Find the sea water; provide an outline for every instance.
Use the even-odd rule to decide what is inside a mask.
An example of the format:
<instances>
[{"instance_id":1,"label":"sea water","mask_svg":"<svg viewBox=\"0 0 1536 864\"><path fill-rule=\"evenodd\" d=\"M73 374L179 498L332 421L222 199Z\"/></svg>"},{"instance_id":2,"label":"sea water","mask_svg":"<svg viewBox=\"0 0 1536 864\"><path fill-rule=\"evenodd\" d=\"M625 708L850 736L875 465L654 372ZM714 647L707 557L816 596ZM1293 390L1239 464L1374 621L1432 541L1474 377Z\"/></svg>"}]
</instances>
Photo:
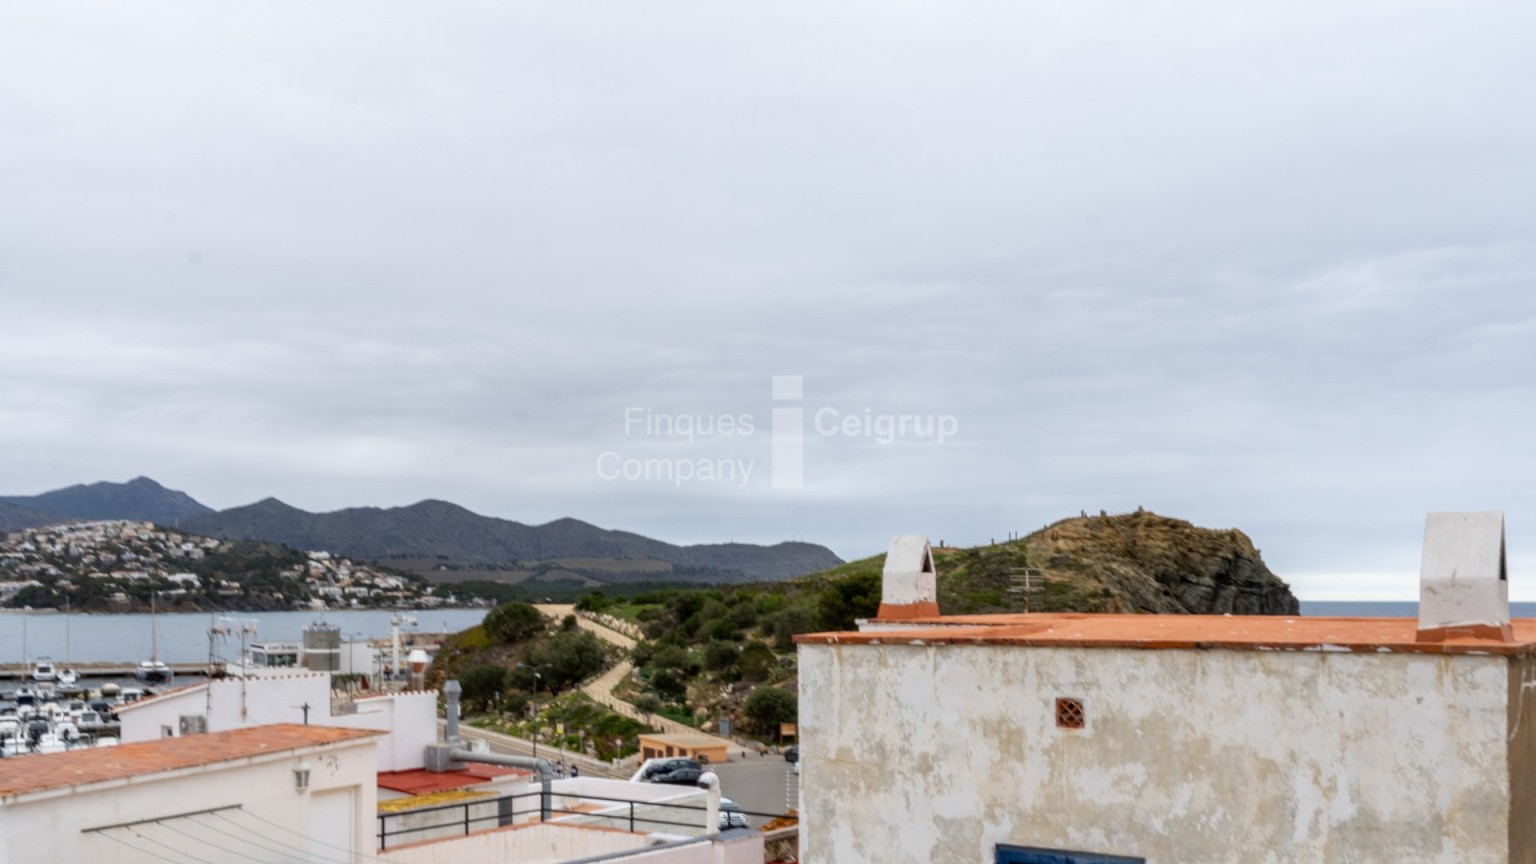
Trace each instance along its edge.
<instances>
[{"instance_id":1,"label":"sea water","mask_svg":"<svg viewBox=\"0 0 1536 864\"><path fill-rule=\"evenodd\" d=\"M19 663L46 656L59 662L137 662L151 657L151 616L147 614L42 614L0 613L0 663ZM235 620L256 622L257 633L251 642L300 641L304 627L320 621L338 627L344 640L388 637L392 615L398 614L416 619L417 626L402 626L402 632L456 632L481 623L486 609L447 609L398 612L378 609L370 610L220 613ZM173 663L205 662L209 655L209 626L215 617L207 613L161 613L153 619L158 631L158 659ZM218 657L238 659L239 637L231 637L219 644Z\"/></svg>"}]
</instances>

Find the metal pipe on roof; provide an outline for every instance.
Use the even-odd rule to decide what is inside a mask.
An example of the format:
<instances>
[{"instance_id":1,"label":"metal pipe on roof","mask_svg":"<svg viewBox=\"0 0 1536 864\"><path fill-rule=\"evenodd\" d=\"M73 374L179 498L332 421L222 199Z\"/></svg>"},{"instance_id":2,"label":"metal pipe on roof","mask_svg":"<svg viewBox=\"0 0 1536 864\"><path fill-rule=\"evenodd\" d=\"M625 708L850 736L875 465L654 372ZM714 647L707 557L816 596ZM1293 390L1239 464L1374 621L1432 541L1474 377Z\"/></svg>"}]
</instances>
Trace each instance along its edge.
<instances>
[{"instance_id":1,"label":"metal pipe on roof","mask_svg":"<svg viewBox=\"0 0 1536 864\"><path fill-rule=\"evenodd\" d=\"M449 753L449 757L456 762L473 762L523 768L531 768L538 773L541 786L541 821L548 821L552 804L552 782L554 775L552 766L547 759L489 753L478 753L455 746Z\"/></svg>"},{"instance_id":2,"label":"metal pipe on roof","mask_svg":"<svg viewBox=\"0 0 1536 864\"><path fill-rule=\"evenodd\" d=\"M445 722L446 744L458 744L461 740L459 734L459 716L460 696L462 689L457 679L450 679L445 682L443 689L445 701Z\"/></svg>"}]
</instances>

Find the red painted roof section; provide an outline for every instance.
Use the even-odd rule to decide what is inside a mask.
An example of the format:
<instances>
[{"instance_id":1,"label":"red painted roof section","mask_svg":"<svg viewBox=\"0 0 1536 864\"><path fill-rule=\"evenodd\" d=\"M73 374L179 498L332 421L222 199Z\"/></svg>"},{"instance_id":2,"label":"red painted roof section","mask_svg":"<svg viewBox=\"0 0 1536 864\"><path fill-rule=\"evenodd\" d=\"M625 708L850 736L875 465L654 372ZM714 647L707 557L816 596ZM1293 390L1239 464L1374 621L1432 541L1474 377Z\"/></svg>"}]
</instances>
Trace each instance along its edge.
<instances>
[{"instance_id":1,"label":"red painted roof section","mask_svg":"<svg viewBox=\"0 0 1536 864\"><path fill-rule=\"evenodd\" d=\"M949 616L901 621L902 629L861 632L803 634L794 640L803 644L984 644L1035 647L1088 647L1154 649L1329 650L1512 655L1536 653L1536 619L1512 621L1513 642L1485 638L1453 637L1441 642L1419 642L1416 618L1343 618L1288 616L1139 615L1068 613L987 615Z\"/></svg>"},{"instance_id":2,"label":"red painted roof section","mask_svg":"<svg viewBox=\"0 0 1536 864\"><path fill-rule=\"evenodd\" d=\"M133 744L0 759L0 797L145 776L228 761L377 736L379 731L290 724L274 724L223 732L183 736Z\"/></svg>"},{"instance_id":3,"label":"red painted roof section","mask_svg":"<svg viewBox=\"0 0 1536 864\"><path fill-rule=\"evenodd\" d=\"M504 777L518 775L532 777L532 772L507 767L472 763L467 768L459 771L433 772L422 769L378 773L377 787L413 795L419 795L480 785Z\"/></svg>"}]
</instances>

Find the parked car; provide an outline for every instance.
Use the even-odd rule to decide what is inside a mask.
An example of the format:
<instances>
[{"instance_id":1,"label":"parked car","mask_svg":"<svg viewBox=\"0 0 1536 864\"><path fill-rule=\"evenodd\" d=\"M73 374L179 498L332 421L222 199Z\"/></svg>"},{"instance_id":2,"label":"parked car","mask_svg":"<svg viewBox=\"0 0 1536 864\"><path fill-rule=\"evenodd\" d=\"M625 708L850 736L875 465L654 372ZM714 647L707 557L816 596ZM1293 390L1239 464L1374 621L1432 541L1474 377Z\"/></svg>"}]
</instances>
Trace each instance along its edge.
<instances>
[{"instance_id":1,"label":"parked car","mask_svg":"<svg viewBox=\"0 0 1536 864\"><path fill-rule=\"evenodd\" d=\"M751 828L750 821L739 805L729 798L722 797L720 801L719 822L719 829L724 830L735 828Z\"/></svg>"},{"instance_id":2,"label":"parked car","mask_svg":"<svg viewBox=\"0 0 1536 864\"><path fill-rule=\"evenodd\" d=\"M798 762L799 753L798 752L798 745L793 745L786 749L783 754L785 760L792 763Z\"/></svg>"},{"instance_id":3,"label":"parked car","mask_svg":"<svg viewBox=\"0 0 1536 864\"><path fill-rule=\"evenodd\" d=\"M679 785L696 785L703 772L699 767L683 767L651 777L651 782Z\"/></svg>"},{"instance_id":4,"label":"parked car","mask_svg":"<svg viewBox=\"0 0 1536 864\"><path fill-rule=\"evenodd\" d=\"M657 776L680 769L687 768L702 770L702 765L697 761L690 758L681 757L655 761L645 769L641 779L652 780Z\"/></svg>"}]
</instances>

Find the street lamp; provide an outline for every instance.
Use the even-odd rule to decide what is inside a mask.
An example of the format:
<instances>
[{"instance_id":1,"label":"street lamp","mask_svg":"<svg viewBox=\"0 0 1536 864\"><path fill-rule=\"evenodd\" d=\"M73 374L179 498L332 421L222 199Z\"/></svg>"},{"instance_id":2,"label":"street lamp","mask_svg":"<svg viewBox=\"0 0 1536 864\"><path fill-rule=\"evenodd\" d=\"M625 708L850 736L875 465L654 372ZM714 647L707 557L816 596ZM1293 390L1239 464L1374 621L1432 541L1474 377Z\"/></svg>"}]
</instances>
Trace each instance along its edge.
<instances>
[{"instance_id":1,"label":"street lamp","mask_svg":"<svg viewBox=\"0 0 1536 864\"><path fill-rule=\"evenodd\" d=\"M534 694L536 698L537 692L540 687L540 681L542 677L538 670L551 668L552 664L544 663L546 664L531 665L519 662L516 668L530 670L535 681Z\"/></svg>"},{"instance_id":2,"label":"street lamp","mask_svg":"<svg viewBox=\"0 0 1536 864\"><path fill-rule=\"evenodd\" d=\"M519 662L516 668L530 670L535 682L534 693L535 705L540 682L542 677L538 670L551 668L551 664L543 664L531 665ZM539 734L539 727L536 721L533 731L533 741L532 756L536 759L538 755L537 751Z\"/></svg>"}]
</instances>

